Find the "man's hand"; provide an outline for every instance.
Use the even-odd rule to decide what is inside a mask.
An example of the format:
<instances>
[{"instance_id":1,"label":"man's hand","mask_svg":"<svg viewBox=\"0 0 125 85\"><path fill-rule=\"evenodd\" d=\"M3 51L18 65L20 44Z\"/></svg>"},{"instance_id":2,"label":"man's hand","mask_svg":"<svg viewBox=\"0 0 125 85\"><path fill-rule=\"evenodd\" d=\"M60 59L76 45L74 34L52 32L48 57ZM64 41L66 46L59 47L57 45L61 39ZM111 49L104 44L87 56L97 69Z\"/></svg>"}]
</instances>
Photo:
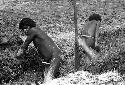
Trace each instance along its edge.
<instances>
[{"instance_id":1,"label":"man's hand","mask_svg":"<svg viewBox=\"0 0 125 85\"><path fill-rule=\"evenodd\" d=\"M78 44L82 46L83 46L83 42L81 38L78 37L77 40Z\"/></svg>"},{"instance_id":2,"label":"man's hand","mask_svg":"<svg viewBox=\"0 0 125 85\"><path fill-rule=\"evenodd\" d=\"M19 49L16 55L16 56L20 56L24 53L23 49Z\"/></svg>"}]
</instances>

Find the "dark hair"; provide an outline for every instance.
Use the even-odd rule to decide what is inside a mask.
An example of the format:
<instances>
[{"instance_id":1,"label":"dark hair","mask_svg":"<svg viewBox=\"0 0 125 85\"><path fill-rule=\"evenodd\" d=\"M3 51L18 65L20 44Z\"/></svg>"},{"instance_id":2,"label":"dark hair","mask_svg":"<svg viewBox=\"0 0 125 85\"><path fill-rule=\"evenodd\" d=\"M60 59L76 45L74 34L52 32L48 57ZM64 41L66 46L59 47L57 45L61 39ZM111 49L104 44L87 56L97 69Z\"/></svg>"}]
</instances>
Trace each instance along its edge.
<instances>
[{"instance_id":1,"label":"dark hair","mask_svg":"<svg viewBox=\"0 0 125 85\"><path fill-rule=\"evenodd\" d=\"M99 21L101 21L102 20L100 15L99 14L95 14L95 13L91 15L90 15L88 19L90 21L94 20Z\"/></svg>"},{"instance_id":2,"label":"dark hair","mask_svg":"<svg viewBox=\"0 0 125 85\"><path fill-rule=\"evenodd\" d=\"M30 28L37 26L36 25L36 21L35 23L32 19L28 18L24 18L20 21L19 25L19 29L25 29L24 26L30 26Z\"/></svg>"}]
</instances>

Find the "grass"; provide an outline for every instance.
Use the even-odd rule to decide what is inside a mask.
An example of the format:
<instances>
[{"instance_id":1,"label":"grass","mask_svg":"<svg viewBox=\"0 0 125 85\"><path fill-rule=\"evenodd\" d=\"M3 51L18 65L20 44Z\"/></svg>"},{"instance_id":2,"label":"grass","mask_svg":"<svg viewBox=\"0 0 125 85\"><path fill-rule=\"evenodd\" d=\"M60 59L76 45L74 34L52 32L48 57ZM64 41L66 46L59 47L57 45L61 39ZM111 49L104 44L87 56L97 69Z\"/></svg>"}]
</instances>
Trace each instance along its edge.
<instances>
[{"instance_id":1,"label":"grass","mask_svg":"<svg viewBox=\"0 0 125 85\"><path fill-rule=\"evenodd\" d=\"M1 38L4 38L5 36L11 45L7 46L1 47L0 56L0 69L2 69L1 73L3 78L12 78L13 80L14 75L19 74L17 73L21 71L16 67L20 67L16 64L20 63L14 59L15 54L17 50L20 46L22 41L19 37L24 35L18 30L18 24L22 18L26 17L30 17L40 25L41 29L45 31L54 41L62 51L63 55L62 59L64 60L64 64L62 65L61 70L62 75L66 75L74 71L74 39L75 33L74 35L73 16L73 9L71 3L67 1L63 2L51 2L44 0L46 1L41 1L37 3L27 2L23 3L13 2L6 4L5 7L0 10L0 15L2 19L0 28L0 33L6 35ZM80 27L78 24L79 31L81 31L84 26L84 22L83 22L91 13L92 12L96 12L102 15L103 20L100 28L100 32L98 42L98 44L101 48L101 52L102 54L101 59L105 62L97 62L94 64L90 65L87 69L89 75L95 77L98 75L98 77L104 75L112 76L114 68L115 70L119 72L115 74L116 76L123 75L125 71L124 54L125 50L124 29L124 19L122 19L122 10L123 10L122 6L119 7L117 6L115 11L114 6L107 3L106 5L110 5L111 6L106 6L107 11L101 11L101 10L106 8L99 9L96 9L96 5L99 8L98 1L97 3L90 6L91 1L89 2L88 0L88 3L84 2L86 4L82 5L86 7L84 9L83 11L81 6L78 6L79 10L78 11L78 23L81 23ZM33 84L35 80L42 80L41 76L39 76L40 72L35 71L33 70L37 68L30 68L19 78L18 82L12 82L12 85L19 83L21 83L17 85L25 84L27 82L33 82ZM28 50L28 54L24 56L31 57L37 56L35 49L31 45ZM82 65L81 66L81 71L84 67L84 55L81 49L81 54L83 58L81 60ZM79 75L85 74L87 72L82 71L83 72L79 72ZM114 0L115 5L119 5L122 3L116 3ZM74 83L78 82L77 81L77 77L76 80L72 81ZM114 13L114 16L111 16L111 13ZM112 10L111 11L109 14L108 10ZM119 10L120 14L116 11ZM100 3L104 4L106 3L102 2ZM106 82L108 81L104 80L102 81ZM95 9L95 11L91 10ZM118 15L120 15L119 19ZM112 82L112 80L109 81ZM102 6L104 5L99 5Z\"/></svg>"}]
</instances>

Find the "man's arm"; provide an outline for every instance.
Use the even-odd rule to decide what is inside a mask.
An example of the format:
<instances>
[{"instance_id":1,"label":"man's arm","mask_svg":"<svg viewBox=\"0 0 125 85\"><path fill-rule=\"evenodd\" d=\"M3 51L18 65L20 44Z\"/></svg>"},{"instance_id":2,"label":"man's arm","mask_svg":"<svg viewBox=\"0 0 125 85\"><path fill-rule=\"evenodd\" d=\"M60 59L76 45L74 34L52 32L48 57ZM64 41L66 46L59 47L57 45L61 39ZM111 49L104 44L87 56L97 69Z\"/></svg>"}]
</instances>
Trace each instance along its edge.
<instances>
[{"instance_id":1,"label":"man's arm","mask_svg":"<svg viewBox=\"0 0 125 85\"><path fill-rule=\"evenodd\" d=\"M25 53L28 47L28 46L33 40L35 36L34 34L29 34L31 35L28 35L23 45L22 46L18 51L16 55L17 56L15 57L20 56Z\"/></svg>"},{"instance_id":2,"label":"man's arm","mask_svg":"<svg viewBox=\"0 0 125 85\"><path fill-rule=\"evenodd\" d=\"M25 52L27 50L28 46L33 40L35 36L35 32L31 31L29 31L26 39L22 47L22 48L24 51Z\"/></svg>"},{"instance_id":3,"label":"man's arm","mask_svg":"<svg viewBox=\"0 0 125 85\"><path fill-rule=\"evenodd\" d=\"M89 47L88 46L85 40L85 38L81 38L83 39L79 38L78 40L79 46L80 44L91 58L95 57L96 55L93 50Z\"/></svg>"}]
</instances>

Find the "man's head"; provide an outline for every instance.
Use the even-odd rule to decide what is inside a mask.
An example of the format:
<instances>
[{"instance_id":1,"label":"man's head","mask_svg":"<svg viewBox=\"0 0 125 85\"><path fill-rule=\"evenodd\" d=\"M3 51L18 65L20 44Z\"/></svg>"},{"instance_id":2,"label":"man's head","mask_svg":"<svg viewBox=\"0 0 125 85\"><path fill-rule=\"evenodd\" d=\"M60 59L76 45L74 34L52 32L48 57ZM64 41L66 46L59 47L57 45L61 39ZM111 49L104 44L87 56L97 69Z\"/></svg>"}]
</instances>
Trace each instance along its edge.
<instances>
[{"instance_id":1,"label":"man's head","mask_svg":"<svg viewBox=\"0 0 125 85\"><path fill-rule=\"evenodd\" d=\"M102 22L100 21L102 20L100 15L98 14L97 14L93 13L95 14L90 15L88 19L90 21L94 20Z\"/></svg>"},{"instance_id":2,"label":"man's head","mask_svg":"<svg viewBox=\"0 0 125 85\"><path fill-rule=\"evenodd\" d=\"M29 26L29 28L36 27L36 21L35 23L32 19L28 18L24 18L20 21L19 25L19 29L24 30L24 29L28 29Z\"/></svg>"}]
</instances>

